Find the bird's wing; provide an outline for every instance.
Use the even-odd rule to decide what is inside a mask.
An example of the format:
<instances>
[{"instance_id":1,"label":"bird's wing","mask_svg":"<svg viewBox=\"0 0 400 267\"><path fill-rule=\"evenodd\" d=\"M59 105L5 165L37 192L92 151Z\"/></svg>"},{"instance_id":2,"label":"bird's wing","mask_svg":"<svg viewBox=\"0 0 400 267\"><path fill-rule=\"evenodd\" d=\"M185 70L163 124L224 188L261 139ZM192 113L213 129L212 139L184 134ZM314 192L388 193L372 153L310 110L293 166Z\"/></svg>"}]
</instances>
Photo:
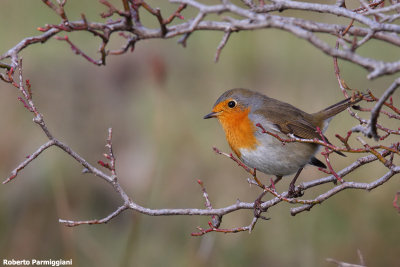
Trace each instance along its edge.
<instances>
[{"instance_id":1,"label":"bird's wing","mask_svg":"<svg viewBox=\"0 0 400 267\"><path fill-rule=\"evenodd\" d=\"M322 134L322 136L318 132L316 128L312 124L305 120L301 118L300 119L289 121L280 121L279 123L275 123L276 127L279 128L280 131L285 134L292 134L297 137L303 139L317 139L323 141L325 138L325 142L331 145L332 145L326 136ZM342 156L345 156L342 152L338 151L333 151ZM323 136L324 138L321 137Z\"/></svg>"},{"instance_id":2,"label":"bird's wing","mask_svg":"<svg viewBox=\"0 0 400 267\"><path fill-rule=\"evenodd\" d=\"M307 139L314 139L323 140L322 136L318 132L315 124L314 126L312 115L298 109L290 104L269 98L268 101L273 102L274 105L265 105L260 108L256 111L253 112L259 115L275 125L282 133L287 134L292 134L298 138ZM327 138L327 137L323 135L325 141L329 144L331 144ZM340 155L345 156L344 154L339 151L334 151ZM275 106L272 109L271 106Z\"/></svg>"},{"instance_id":3,"label":"bird's wing","mask_svg":"<svg viewBox=\"0 0 400 267\"><path fill-rule=\"evenodd\" d=\"M287 134L292 134L299 138L308 139L312 139L316 138L321 140L322 139L317 130L315 126L313 125L311 115L304 112L289 104L275 100L269 100L273 101L273 105L265 105L258 109L254 113L261 115L257 118L264 118L268 121L274 124L282 133Z\"/></svg>"},{"instance_id":4,"label":"bird's wing","mask_svg":"<svg viewBox=\"0 0 400 267\"><path fill-rule=\"evenodd\" d=\"M295 120L289 121L284 121L280 123L276 123L277 127L281 130L282 133L287 134L292 134L297 137L299 138L308 139L314 139L314 138L322 140L322 139L316 128L310 123L303 119L299 119Z\"/></svg>"}]
</instances>

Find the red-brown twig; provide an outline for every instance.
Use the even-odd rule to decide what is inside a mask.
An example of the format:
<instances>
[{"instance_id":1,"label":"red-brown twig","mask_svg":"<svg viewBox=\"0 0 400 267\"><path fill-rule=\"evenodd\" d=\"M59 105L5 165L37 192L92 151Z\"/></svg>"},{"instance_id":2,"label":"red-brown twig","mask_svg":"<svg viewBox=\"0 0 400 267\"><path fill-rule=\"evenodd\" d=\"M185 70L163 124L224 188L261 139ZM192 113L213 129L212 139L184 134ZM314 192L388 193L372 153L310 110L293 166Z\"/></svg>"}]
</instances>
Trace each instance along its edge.
<instances>
[{"instance_id":1,"label":"red-brown twig","mask_svg":"<svg viewBox=\"0 0 400 267\"><path fill-rule=\"evenodd\" d=\"M334 175L338 182L343 183L343 179L335 172L332 166L330 161L329 156L331 152L328 148L327 146L324 147L325 151L326 152L321 153L325 158L325 160L327 164L327 166L330 172L330 174ZM318 127L316 127L316 130L325 144L329 144L328 143L320 128Z\"/></svg>"},{"instance_id":2,"label":"red-brown twig","mask_svg":"<svg viewBox=\"0 0 400 267\"><path fill-rule=\"evenodd\" d=\"M101 66L99 65L103 65L106 63L102 60L95 60L89 56L72 43L68 37L68 36L61 37L57 36L55 36L55 39L67 42L70 46L72 50L75 54L80 55L88 61L96 65Z\"/></svg>"},{"instance_id":3,"label":"red-brown twig","mask_svg":"<svg viewBox=\"0 0 400 267\"><path fill-rule=\"evenodd\" d=\"M175 12L170 15L167 19L163 19L161 12L159 8L153 8L143 0L136 0L135 3L135 8L138 12L139 7L141 6L148 11L148 12L156 17L159 23L161 31L162 37L163 37L168 33L167 24L169 24L177 17L183 20L183 16L179 13L188 6L184 3L182 3Z\"/></svg>"},{"instance_id":4,"label":"red-brown twig","mask_svg":"<svg viewBox=\"0 0 400 267\"><path fill-rule=\"evenodd\" d=\"M393 110L396 114L400 115L400 109L395 107L394 105L392 96L390 96L388 102L384 101L383 104L384 105L387 107L388 107ZM375 97L370 90L369 92L368 90L369 95L372 99L372 100L377 102L378 100L379 102L379 98Z\"/></svg>"},{"instance_id":5,"label":"red-brown twig","mask_svg":"<svg viewBox=\"0 0 400 267\"><path fill-rule=\"evenodd\" d=\"M228 154L219 150L218 148L214 147L213 146L213 150L218 154L223 155L231 159L235 162L240 166L243 168L249 173L254 176L255 175L255 171L244 164L240 160L235 157L234 157L232 153Z\"/></svg>"},{"instance_id":6,"label":"red-brown twig","mask_svg":"<svg viewBox=\"0 0 400 267\"><path fill-rule=\"evenodd\" d=\"M124 1L124 11L122 11L116 8L116 7L106 0L99 0L100 3L108 7L108 11L100 14L102 18L106 18L110 17L114 14L117 14L128 19L130 19L130 17L129 6L125 7L125 2L127 5L127 1Z\"/></svg>"},{"instance_id":7,"label":"red-brown twig","mask_svg":"<svg viewBox=\"0 0 400 267\"><path fill-rule=\"evenodd\" d=\"M108 151L108 153L104 153L103 156L110 162L106 163L101 160L98 161L98 164L107 169L110 170L113 178L111 179L115 179L117 178L115 164L116 159L115 158L112 147L112 128L109 128L108 131L108 136L106 142L106 147Z\"/></svg>"},{"instance_id":8,"label":"red-brown twig","mask_svg":"<svg viewBox=\"0 0 400 267\"><path fill-rule=\"evenodd\" d=\"M193 236L201 236L208 233L213 232L226 233L224 234L231 233L236 233L246 231L250 231L253 229L254 225L257 220L255 217L252 222L249 226L240 227L228 229L223 229L214 227L210 222L209 224L210 228L206 229L200 228L202 227L198 227L196 228L200 231L190 234Z\"/></svg>"},{"instance_id":9,"label":"red-brown twig","mask_svg":"<svg viewBox=\"0 0 400 267\"><path fill-rule=\"evenodd\" d=\"M171 23L175 18L178 18L182 20L185 18L181 15L181 12L188 6L185 4L180 4L176 11L171 14L168 18L163 20L163 23L166 24L166 25Z\"/></svg>"},{"instance_id":10,"label":"red-brown twig","mask_svg":"<svg viewBox=\"0 0 400 267\"><path fill-rule=\"evenodd\" d=\"M348 143L349 139L353 132L352 131L348 131L346 137L343 137L338 134L335 135L335 137L336 137L345 145L346 149L351 150L351 148L349 144Z\"/></svg>"},{"instance_id":11,"label":"red-brown twig","mask_svg":"<svg viewBox=\"0 0 400 267\"><path fill-rule=\"evenodd\" d=\"M377 133L377 122L380 111L385 102L397 89L400 85L400 78L397 78L392 84L384 93L375 106L372 110L371 113L371 118L370 118L368 130L364 132L368 137L374 137L376 140L379 139L379 135Z\"/></svg>"},{"instance_id":12,"label":"red-brown twig","mask_svg":"<svg viewBox=\"0 0 400 267\"><path fill-rule=\"evenodd\" d=\"M64 10L64 7L66 3L66 0L59 2L58 8L51 0L42 0L45 4L53 10L62 18L64 22L67 22L68 20Z\"/></svg>"}]
</instances>

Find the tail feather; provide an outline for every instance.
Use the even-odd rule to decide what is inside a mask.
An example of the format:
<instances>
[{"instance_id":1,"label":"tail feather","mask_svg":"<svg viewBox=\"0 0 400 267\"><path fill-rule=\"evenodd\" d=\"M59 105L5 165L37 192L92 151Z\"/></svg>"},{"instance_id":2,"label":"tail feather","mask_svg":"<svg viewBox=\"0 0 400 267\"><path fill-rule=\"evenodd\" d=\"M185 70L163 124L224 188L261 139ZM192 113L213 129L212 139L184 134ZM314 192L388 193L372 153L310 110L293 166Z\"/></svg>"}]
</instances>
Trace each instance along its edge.
<instances>
[{"instance_id":1,"label":"tail feather","mask_svg":"<svg viewBox=\"0 0 400 267\"><path fill-rule=\"evenodd\" d=\"M316 158L314 157L313 156L310 160L309 164L325 169L328 167L322 162Z\"/></svg>"},{"instance_id":2,"label":"tail feather","mask_svg":"<svg viewBox=\"0 0 400 267\"><path fill-rule=\"evenodd\" d=\"M322 118L324 120L328 119L341 112L347 108L357 103L362 100L362 94L359 94L355 96L350 98L345 99L337 103L330 106L325 109L314 114L318 117Z\"/></svg>"}]
</instances>

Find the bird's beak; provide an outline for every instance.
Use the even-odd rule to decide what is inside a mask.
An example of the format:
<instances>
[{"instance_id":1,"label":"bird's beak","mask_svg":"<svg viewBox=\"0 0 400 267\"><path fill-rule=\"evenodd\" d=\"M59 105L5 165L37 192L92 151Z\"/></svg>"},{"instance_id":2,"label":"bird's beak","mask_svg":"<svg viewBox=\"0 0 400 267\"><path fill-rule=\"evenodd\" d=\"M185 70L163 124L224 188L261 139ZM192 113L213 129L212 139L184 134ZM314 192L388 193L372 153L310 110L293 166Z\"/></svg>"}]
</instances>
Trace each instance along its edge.
<instances>
[{"instance_id":1,"label":"bird's beak","mask_svg":"<svg viewBox=\"0 0 400 267\"><path fill-rule=\"evenodd\" d=\"M203 119L215 118L219 116L218 115L221 113L219 112L212 112L208 114L203 117Z\"/></svg>"}]
</instances>

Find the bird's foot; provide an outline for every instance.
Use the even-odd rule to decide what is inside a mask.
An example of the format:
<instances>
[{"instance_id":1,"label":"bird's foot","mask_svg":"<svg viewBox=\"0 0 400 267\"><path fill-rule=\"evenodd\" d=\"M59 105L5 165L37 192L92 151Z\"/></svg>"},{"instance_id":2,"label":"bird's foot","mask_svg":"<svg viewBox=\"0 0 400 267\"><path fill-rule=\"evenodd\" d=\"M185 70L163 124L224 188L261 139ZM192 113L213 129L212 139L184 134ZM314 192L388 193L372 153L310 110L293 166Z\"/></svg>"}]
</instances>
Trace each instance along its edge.
<instances>
[{"instance_id":1,"label":"bird's foot","mask_svg":"<svg viewBox=\"0 0 400 267\"><path fill-rule=\"evenodd\" d=\"M302 189L298 188L297 191L294 183L290 183L288 191L288 197L291 198L295 198L303 196L305 194L300 190Z\"/></svg>"}]
</instances>

